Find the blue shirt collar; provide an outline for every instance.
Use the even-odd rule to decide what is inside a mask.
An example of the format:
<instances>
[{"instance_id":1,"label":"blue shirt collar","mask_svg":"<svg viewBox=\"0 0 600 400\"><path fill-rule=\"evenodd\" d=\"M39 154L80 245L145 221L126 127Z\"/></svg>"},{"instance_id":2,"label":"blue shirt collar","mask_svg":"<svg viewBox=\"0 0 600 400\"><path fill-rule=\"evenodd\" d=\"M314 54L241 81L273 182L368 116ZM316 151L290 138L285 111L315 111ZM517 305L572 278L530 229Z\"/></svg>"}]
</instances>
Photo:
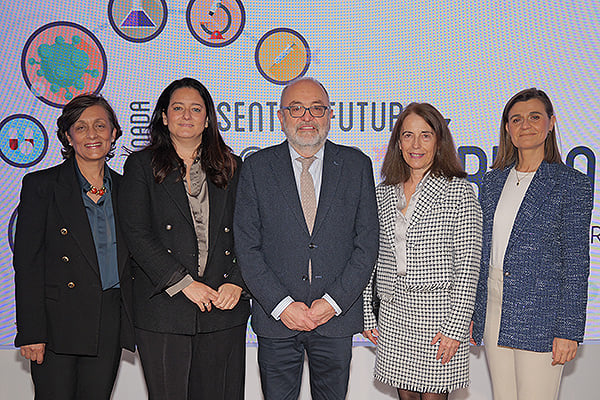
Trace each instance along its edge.
<instances>
[{"instance_id":1,"label":"blue shirt collar","mask_svg":"<svg viewBox=\"0 0 600 400\"><path fill-rule=\"evenodd\" d=\"M83 175L80 170L76 159L74 159L76 173L81 189L83 193L87 193L90 189L92 185L91 185ZM112 179L110 174L110 170L105 162L104 167L104 173L103 184L107 191L111 191L112 185Z\"/></svg>"}]
</instances>

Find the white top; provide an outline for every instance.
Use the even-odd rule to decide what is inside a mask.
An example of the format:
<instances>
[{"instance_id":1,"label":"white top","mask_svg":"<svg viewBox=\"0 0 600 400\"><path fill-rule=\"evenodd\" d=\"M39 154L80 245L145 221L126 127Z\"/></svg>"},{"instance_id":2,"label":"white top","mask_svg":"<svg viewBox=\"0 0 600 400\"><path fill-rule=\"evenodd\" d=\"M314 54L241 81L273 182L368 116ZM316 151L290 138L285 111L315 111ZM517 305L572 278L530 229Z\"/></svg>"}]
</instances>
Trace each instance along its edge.
<instances>
[{"instance_id":1,"label":"white top","mask_svg":"<svg viewBox=\"0 0 600 400\"><path fill-rule=\"evenodd\" d=\"M503 262L505 253L517 213L528 188L536 172L519 172L513 167L509 173L497 205L494 217L492 236L491 263L491 268L503 269Z\"/></svg>"}]
</instances>

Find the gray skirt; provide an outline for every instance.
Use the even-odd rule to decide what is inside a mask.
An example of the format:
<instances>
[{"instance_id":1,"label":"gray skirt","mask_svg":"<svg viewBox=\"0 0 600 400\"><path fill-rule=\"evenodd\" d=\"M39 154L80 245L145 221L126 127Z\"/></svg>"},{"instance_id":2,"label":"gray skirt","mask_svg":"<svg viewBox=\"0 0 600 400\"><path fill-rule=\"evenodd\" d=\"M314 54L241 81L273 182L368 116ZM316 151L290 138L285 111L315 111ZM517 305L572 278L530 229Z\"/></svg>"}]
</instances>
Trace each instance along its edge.
<instances>
[{"instance_id":1,"label":"gray skirt","mask_svg":"<svg viewBox=\"0 0 600 400\"><path fill-rule=\"evenodd\" d=\"M431 346L431 342L450 313L451 303L449 290L423 291L411 291L396 287L393 301L381 301L378 327L380 335L376 351L375 379L397 388L424 393L443 393L469 386L469 348L468 337L464 337L456 353L448 364L442 365L440 360L435 359L439 343Z\"/></svg>"}]
</instances>

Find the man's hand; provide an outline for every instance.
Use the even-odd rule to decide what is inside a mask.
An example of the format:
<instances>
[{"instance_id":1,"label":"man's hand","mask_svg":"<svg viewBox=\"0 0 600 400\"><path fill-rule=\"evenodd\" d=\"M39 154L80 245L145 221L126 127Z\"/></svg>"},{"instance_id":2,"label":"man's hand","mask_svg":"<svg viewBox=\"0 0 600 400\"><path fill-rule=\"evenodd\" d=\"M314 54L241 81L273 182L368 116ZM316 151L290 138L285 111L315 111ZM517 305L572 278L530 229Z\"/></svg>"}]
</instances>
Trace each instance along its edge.
<instances>
[{"instance_id":1,"label":"man's hand","mask_svg":"<svg viewBox=\"0 0 600 400\"><path fill-rule=\"evenodd\" d=\"M20 347L20 352L23 357L32 361L36 361L38 364L42 364L44 358L45 350L45 343L40 343L36 344L24 345Z\"/></svg>"},{"instance_id":2,"label":"man's hand","mask_svg":"<svg viewBox=\"0 0 600 400\"><path fill-rule=\"evenodd\" d=\"M234 284L229 283L225 283L218 288L218 298L213 301L213 305L217 308L223 310L229 310L234 308L237 304L241 296L242 288Z\"/></svg>"},{"instance_id":3,"label":"man's hand","mask_svg":"<svg viewBox=\"0 0 600 400\"><path fill-rule=\"evenodd\" d=\"M211 301L215 301L219 298L219 293L210 287L200 282L194 281L189 285L185 288L182 291L187 298L194 303L199 307L201 312L207 311L211 311Z\"/></svg>"},{"instance_id":4,"label":"man's hand","mask_svg":"<svg viewBox=\"0 0 600 400\"><path fill-rule=\"evenodd\" d=\"M323 325L333 317L336 313L333 307L324 299L320 298L313 301L310 308L308 312L311 320L318 326Z\"/></svg>"},{"instance_id":5,"label":"man's hand","mask_svg":"<svg viewBox=\"0 0 600 400\"><path fill-rule=\"evenodd\" d=\"M577 352L578 347L578 343L575 341L567 339L554 337L553 344L552 354L553 360L552 365L563 364L572 360L573 360Z\"/></svg>"},{"instance_id":6,"label":"man's hand","mask_svg":"<svg viewBox=\"0 0 600 400\"><path fill-rule=\"evenodd\" d=\"M307 305L301 302L293 302L285 308L285 310L281 313L280 318L283 323L287 327L292 330L303 331L310 331L316 328L317 324L314 323L309 316L309 309Z\"/></svg>"}]
</instances>

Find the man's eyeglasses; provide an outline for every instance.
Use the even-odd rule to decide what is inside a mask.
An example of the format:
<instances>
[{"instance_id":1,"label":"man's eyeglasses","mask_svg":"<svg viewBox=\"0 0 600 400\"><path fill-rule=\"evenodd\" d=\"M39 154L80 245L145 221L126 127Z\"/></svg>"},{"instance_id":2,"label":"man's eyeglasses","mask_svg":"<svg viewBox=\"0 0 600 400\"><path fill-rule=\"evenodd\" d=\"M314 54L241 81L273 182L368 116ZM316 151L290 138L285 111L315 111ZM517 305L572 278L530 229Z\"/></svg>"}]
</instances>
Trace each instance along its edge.
<instances>
[{"instance_id":1,"label":"man's eyeglasses","mask_svg":"<svg viewBox=\"0 0 600 400\"><path fill-rule=\"evenodd\" d=\"M315 118L319 118L324 116L325 114L330 108L329 106L321 105L313 105L309 107L305 107L301 105L293 105L285 107L281 108L286 111L286 108L289 112L291 117L296 118L300 118L304 116L307 110L308 110L311 116Z\"/></svg>"}]
</instances>

